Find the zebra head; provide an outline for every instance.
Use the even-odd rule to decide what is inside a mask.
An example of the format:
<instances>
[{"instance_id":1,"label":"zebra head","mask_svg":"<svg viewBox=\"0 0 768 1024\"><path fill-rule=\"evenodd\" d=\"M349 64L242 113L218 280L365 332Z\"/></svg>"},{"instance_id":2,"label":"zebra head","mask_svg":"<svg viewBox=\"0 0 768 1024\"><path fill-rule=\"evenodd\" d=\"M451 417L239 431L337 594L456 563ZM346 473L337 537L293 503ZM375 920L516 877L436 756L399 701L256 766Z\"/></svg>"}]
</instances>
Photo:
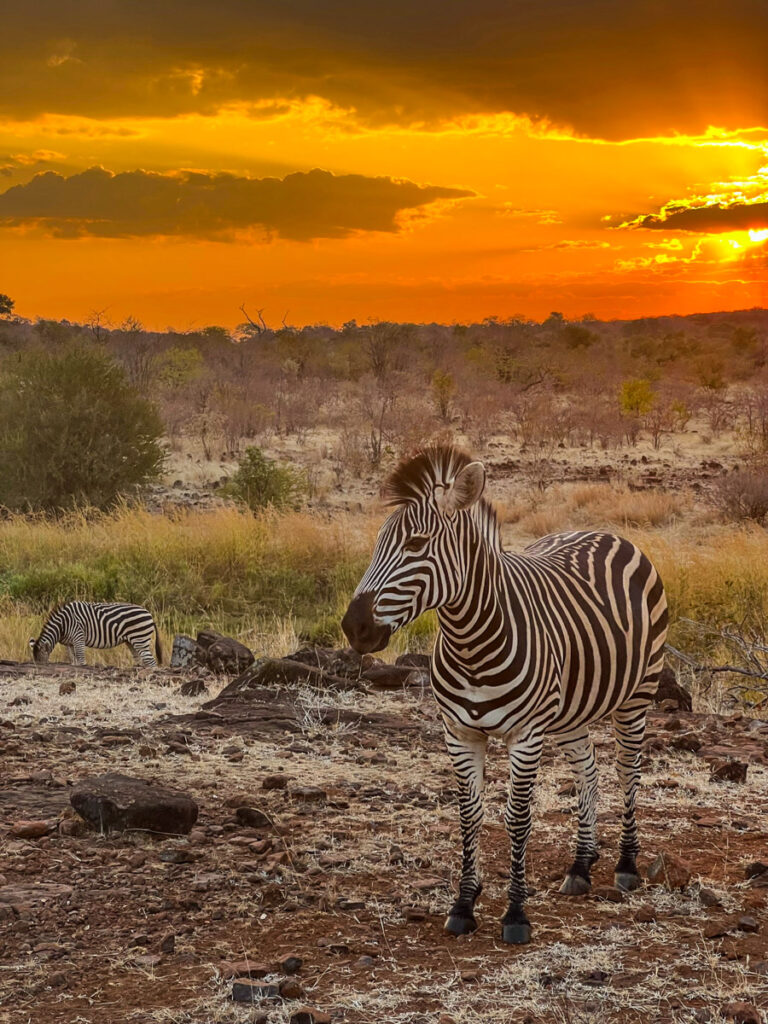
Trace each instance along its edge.
<instances>
[{"instance_id":1,"label":"zebra head","mask_svg":"<svg viewBox=\"0 0 768 1024\"><path fill-rule=\"evenodd\" d=\"M485 483L484 466L455 448L441 447L427 449L398 467L385 485L384 495L390 505L396 506L380 529L370 564L355 592L342 622L342 627L352 647L360 653L379 651L386 647L392 634L428 610L448 605L459 598L463 585L467 560L461 554L473 508L481 497Z\"/></svg>"},{"instance_id":2,"label":"zebra head","mask_svg":"<svg viewBox=\"0 0 768 1024\"><path fill-rule=\"evenodd\" d=\"M29 643L32 654L33 661L38 664L48 664L52 648L51 644L41 637L37 639L30 638Z\"/></svg>"}]
</instances>

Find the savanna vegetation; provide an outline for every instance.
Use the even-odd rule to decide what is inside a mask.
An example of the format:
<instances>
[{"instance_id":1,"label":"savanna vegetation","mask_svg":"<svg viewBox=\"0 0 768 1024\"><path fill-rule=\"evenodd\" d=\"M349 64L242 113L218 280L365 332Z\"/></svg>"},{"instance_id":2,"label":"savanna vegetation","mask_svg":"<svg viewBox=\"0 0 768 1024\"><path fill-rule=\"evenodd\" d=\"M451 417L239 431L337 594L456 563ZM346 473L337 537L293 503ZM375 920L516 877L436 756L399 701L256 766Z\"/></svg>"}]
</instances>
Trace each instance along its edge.
<instances>
[{"instance_id":1,"label":"savanna vegetation","mask_svg":"<svg viewBox=\"0 0 768 1024\"><path fill-rule=\"evenodd\" d=\"M215 326L184 333L149 333L133 318L115 327L97 312L85 324L15 319L8 303L0 327L2 503L10 510L0 526L0 648L4 656L22 657L27 638L49 605L70 598L123 599L149 605L168 634L211 624L257 645L276 632L290 641L341 642L338 618L366 562L381 514L372 503L379 481L395 459L427 441L458 441L488 460L509 546L520 546L545 533L576 526L609 526L637 539L657 562L667 584L673 620L672 640L701 657L718 656L718 629L728 624L764 637L768 620L768 473L768 313L762 310L624 322L568 321L555 312L541 324L518 318L462 325L372 323L271 329L260 315L231 331ZM676 465L690 449L698 463L717 452L720 469L702 483L642 484L614 464L601 482L558 483L553 464L598 453L608 459ZM193 468L195 486L214 500L208 508L170 501ZM435 621L427 617L398 641L401 646L427 647ZM149 506L143 504L141 486L153 479L162 483ZM693 631L686 619L705 624L712 632Z\"/></svg>"}]
</instances>

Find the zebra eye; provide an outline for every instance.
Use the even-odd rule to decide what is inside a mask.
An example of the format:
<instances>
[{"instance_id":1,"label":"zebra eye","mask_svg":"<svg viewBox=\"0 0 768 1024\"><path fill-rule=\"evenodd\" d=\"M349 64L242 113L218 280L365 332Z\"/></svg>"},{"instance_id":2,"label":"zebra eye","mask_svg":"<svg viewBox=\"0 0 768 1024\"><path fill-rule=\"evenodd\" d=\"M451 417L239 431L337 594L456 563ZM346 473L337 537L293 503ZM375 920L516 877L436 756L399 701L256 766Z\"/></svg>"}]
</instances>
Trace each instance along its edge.
<instances>
[{"instance_id":1,"label":"zebra eye","mask_svg":"<svg viewBox=\"0 0 768 1024\"><path fill-rule=\"evenodd\" d=\"M429 538L424 535L413 535L407 539L403 544L403 549L406 551L413 552L421 550L425 545Z\"/></svg>"}]
</instances>

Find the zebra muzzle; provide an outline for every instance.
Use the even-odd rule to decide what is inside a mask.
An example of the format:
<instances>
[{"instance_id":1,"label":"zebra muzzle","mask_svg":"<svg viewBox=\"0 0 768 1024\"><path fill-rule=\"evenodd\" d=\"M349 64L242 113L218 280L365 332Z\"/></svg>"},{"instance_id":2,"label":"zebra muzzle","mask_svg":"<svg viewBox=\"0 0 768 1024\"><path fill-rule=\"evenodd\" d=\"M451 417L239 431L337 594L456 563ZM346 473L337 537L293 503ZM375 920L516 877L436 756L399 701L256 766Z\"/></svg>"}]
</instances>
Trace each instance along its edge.
<instances>
[{"instance_id":1,"label":"zebra muzzle","mask_svg":"<svg viewBox=\"0 0 768 1024\"><path fill-rule=\"evenodd\" d=\"M377 624L374 620L373 608L375 596L373 592L365 592L353 598L342 620L342 628L352 648L361 654L377 652L384 649L388 644L392 631L391 626Z\"/></svg>"}]
</instances>

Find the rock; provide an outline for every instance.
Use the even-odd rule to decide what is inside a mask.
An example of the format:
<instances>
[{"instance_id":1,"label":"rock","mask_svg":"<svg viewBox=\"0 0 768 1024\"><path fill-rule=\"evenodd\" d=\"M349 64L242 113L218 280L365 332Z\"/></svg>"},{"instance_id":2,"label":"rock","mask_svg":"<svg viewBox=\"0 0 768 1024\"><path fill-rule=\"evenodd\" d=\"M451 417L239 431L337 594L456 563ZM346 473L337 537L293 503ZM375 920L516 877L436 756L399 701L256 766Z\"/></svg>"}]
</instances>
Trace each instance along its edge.
<instances>
[{"instance_id":1,"label":"rock","mask_svg":"<svg viewBox=\"0 0 768 1024\"><path fill-rule=\"evenodd\" d=\"M429 915L427 909L420 907L407 907L405 910L405 921L417 923L425 921Z\"/></svg>"},{"instance_id":2,"label":"rock","mask_svg":"<svg viewBox=\"0 0 768 1024\"><path fill-rule=\"evenodd\" d=\"M710 922L703 928L703 937L710 940L724 937L731 934L735 929L735 924L732 920L721 919Z\"/></svg>"},{"instance_id":3,"label":"rock","mask_svg":"<svg viewBox=\"0 0 768 1024\"><path fill-rule=\"evenodd\" d=\"M331 1019L330 1015L317 1009L306 1006L303 1006L292 1012L289 1018L289 1024L331 1024Z\"/></svg>"},{"instance_id":4,"label":"rock","mask_svg":"<svg viewBox=\"0 0 768 1024\"><path fill-rule=\"evenodd\" d=\"M693 732L687 732L675 737L670 740L669 746L677 750L695 752L701 749L703 744L701 738Z\"/></svg>"},{"instance_id":5,"label":"rock","mask_svg":"<svg viewBox=\"0 0 768 1024\"><path fill-rule=\"evenodd\" d=\"M164 863L175 864L181 864L192 863L199 859L200 855L190 850L182 848L173 848L164 850L159 853L159 860Z\"/></svg>"},{"instance_id":6,"label":"rock","mask_svg":"<svg viewBox=\"0 0 768 1024\"><path fill-rule=\"evenodd\" d=\"M216 699L216 703L236 697L247 691L263 687L271 688L306 684L320 689L347 690L354 690L367 693L369 688L358 677L348 678L332 674L314 666L289 659L275 659L263 658L254 663L223 689Z\"/></svg>"},{"instance_id":7,"label":"rock","mask_svg":"<svg viewBox=\"0 0 768 1024\"><path fill-rule=\"evenodd\" d=\"M195 660L195 653L197 645L193 638L185 635L175 635L173 642L170 665L171 668L185 668L192 664Z\"/></svg>"},{"instance_id":8,"label":"rock","mask_svg":"<svg viewBox=\"0 0 768 1024\"><path fill-rule=\"evenodd\" d=\"M287 975L291 975L299 972L303 964L303 961L301 957L293 956L289 956L280 961L279 966L282 972Z\"/></svg>"},{"instance_id":9,"label":"rock","mask_svg":"<svg viewBox=\"0 0 768 1024\"><path fill-rule=\"evenodd\" d=\"M246 979L234 981L232 989L232 999L237 1002L248 1003L258 1003L265 999L277 998L279 994L278 984Z\"/></svg>"},{"instance_id":10,"label":"rock","mask_svg":"<svg viewBox=\"0 0 768 1024\"><path fill-rule=\"evenodd\" d=\"M736 1024L762 1024L763 1019L761 1013L753 1004L745 1002L740 1001L736 1002L729 1002L722 1007L720 1012L725 1019L733 1021Z\"/></svg>"},{"instance_id":11,"label":"rock","mask_svg":"<svg viewBox=\"0 0 768 1024\"><path fill-rule=\"evenodd\" d=\"M381 665L366 670L362 675L362 679L366 680L374 690L394 690L404 688L413 673L413 669L407 666Z\"/></svg>"},{"instance_id":12,"label":"rock","mask_svg":"<svg viewBox=\"0 0 768 1024\"><path fill-rule=\"evenodd\" d=\"M271 818L262 811L257 808L247 806L237 807L235 814L238 824L243 826L257 829L270 828L274 828L274 824Z\"/></svg>"},{"instance_id":13,"label":"rock","mask_svg":"<svg viewBox=\"0 0 768 1024\"><path fill-rule=\"evenodd\" d=\"M625 901L625 894L619 889L614 886L598 886L592 890L593 897L604 902L608 902L619 903Z\"/></svg>"},{"instance_id":14,"label":"rock","mask_svg":"<svg viewBox=\"0 0 768 1024\"><path fill-rule=\"evenodd\" d=\"M758 861L751 862L745 866L744 876L746 880L749 880L760 875L768 872L768 864Z\"/></svg>"},{"instance_id":15,"label":"rock","mask_svg":"<svg viewBox=\"0 0 768 1024\"><path fill-rule=\"evenodd\" d=\"M12 906L46 904L52 899L63 898L69 899L73 893L73 888L69 885L57 883L38 883L34 884L13 884L0 887L0 903Z\"/></svg>"},{"instance_id":16,"label":"rock","mask_svg":"<svg viewBox=\"0 0 768 1024\"><path fill-rule=\"evenodd\" d=\"M286 789L288 783L292 777L284 773L277 773L265 777L262 783L262 789L269 790Z\"/></svg>"},{"instance_id":17,"label":"rock","mask_svg":"<svg viewBox=\"0 0 768 1024\"><path fill-rule=\"evenodd\" d=\"M179 690L179 695L187 697L195 697L208 692L205 684L202 679L197 678L185 681L181 686Z\"/></svg>"},{"instance_id":18,"label":"rock","mask_svg":"<svg viewBox=\"0 0 768 1024\"><path fill-rule=\"evenodd\" d=\"M427 891L447 884L444 879L436 877L424 877L419 879L414 879L412 883L413 887L418 891Z\"/></svg>"},{"instance_id":19,"label":"rock","mask_svg":"<svg viewBox=\"0 0 768 1024\"><path fill-rule=\"evenodd\" d=\"M170 932L161 939L158 947L160 952L169 954L175 952L175 942L176 938L175 933Z\"/></svg>"},{"instance_id":20,"label":"rock","mask_svg":"<svg viewBox=\"0 0 768 1024\"><path fill-rule=\"evenodd\" d=\"M729 781L738 783L742 783L746 782L747 772L747 764L736 760L718 760L712 761L711 768L710 781Z\"/></svg>"},{"instance_id":21,"label":"rock","mask_svg":"<svg viewBox=\"0 0 768 1024\"><path fill-rule=\"evenodd\" d=\"M653 907L647 904L642 904L633 915L633 920L637 923L653 923L657 918L656 912Z\"/></svg>"},{"instance_id":22,"label":"rock","mask_svg":"<svg viewBox=\"0 0 768 1024\"><path fill-rule=\"evenodd\" d=\"M32 820L18 821L9 829L9 835L16 838L25 838L30 839L39 838L46 835L57 827L57 821Z\"/></svg>"},{"instance_id":23,"label":"rock","mask_svg":"<svg viewBox=\"0 0 768 1024\"><path fill-rule=\"evenodd\" d=\"M281 998L291 1000L299 999L305 996L304 989L298 980L294 978L288 978L280 983L279 988L279 993Z\"/></svg>"},{"instance_id":24,"label":"rock","mask_svg":"<svg viewBox=\"0 0 768 1024\"><path fill-rule=\"evenodd\" d=\"M291 789L289 795L292 799L306 803L318 803L327 800L327 795L325 791L319 787L315 786L299 786Z\"/></svg>"},{"instance_id":25,"label":"rock","mask_svg":"<svg viewBox=\"0 0 768 1024\"><path fill-rule=\"evenodd\" d=\"M132 958L132 964L145 970L150 970L157 966L162 960L162 954L142 954Z\"/></svg>"},{"instance_id":26,"label":"rock","mask_svg":"<svg viewBox=\"0 0 768 1024\"><path fill-rule=\"evenodd\" d=\"M195 653L195 658L198 663L218 674L225 674L238 676L252 665L255 660L253 653L244 645L233 638L225 636L212 630L198 632Z\"/></svg>"},{"instance_id":27,"label":"rock","mask_svg":"<svg viewBox=\"0 0 768 1024\"><path fill-rule=\"evenodd\" d=\"M665 665L660 675L657 691L653 699L656 704L660 704L666 700L673 700L677 702L680 709L688 712L692 711L692 698L690 693L680 686L673 670Z\"/></svg>"},{"instance_id":28,"label":"rock","mask_svg":"<svg viewBox=\"0 0 768 1024\"><path fill-rule=\"evenodd\" d=\"M431 669L431 656L426 654L411 653L407 653L397 657L394 664L398 667L407 667L411 669L417 669L428 673Z\"/></svg>"},{"instance_id":29,"label":"rock","mask_svg":"<svg viewBox=\"0 0 768 1024\"><path fill-rule=\"evenodd\" d=\"M144 780L115 773L108 774L82 779L74 786L70 796L70 801L75 810L93 827L101 831L136 829L165 834L187 834L197 819L198 805L187 793L150 784Z\"/></svg>"},{"instance_id":30,"label":"rock","mask_svg":"<svg viewBox=\"0 0 768 1024\"><path fill-rule=\"evenodd\" d=\"M684 889L689 883L691 878L691 868L687 862L670 853L660 853L648 867L647 876L650 882L661 885L670 890Z\"/></svg>"},{"instance_id":31,"label":"rock","mask_svg":"<svg viewBox=\"0 0 768 1024\"><path fill-rule=\"evenodd\" d=\"M236 978L262 979L270 973L270 968L266 965L248 960L231 963L232 972L230 976Z\"/></svg>"},{"instance_id":32,"label":"rock","mask_svg":"<svg viewBox=\"0 0 768 1024\"><path fill-rule=\"evenodd\" d=\"M738 917L736 924L737 930L749 933L757 933L760 927L758 921L753 916L744 914Z\"/></svg>"},{"instance_id":33,"label":"rock","mask_svg":"<svg viewBox=\"0 0 768 1024\"><path fill-rule=\"evenodd\" d=\"M706 887L700 886L699 885L697 893L702 906L709 908L718 908L722 906L721 901L714 891Z\"/></svg>"},{"instance_id":34,"label":"rock","mask_svg":"<svg viewBox=\"0 0 768 1024\"><path fill-rule=\"evenodd\" d=\"M60 683L58 693L63 696L72 694L76 692L76 683L72 680L65 680Z\"/></svg>"}]
</instances>

